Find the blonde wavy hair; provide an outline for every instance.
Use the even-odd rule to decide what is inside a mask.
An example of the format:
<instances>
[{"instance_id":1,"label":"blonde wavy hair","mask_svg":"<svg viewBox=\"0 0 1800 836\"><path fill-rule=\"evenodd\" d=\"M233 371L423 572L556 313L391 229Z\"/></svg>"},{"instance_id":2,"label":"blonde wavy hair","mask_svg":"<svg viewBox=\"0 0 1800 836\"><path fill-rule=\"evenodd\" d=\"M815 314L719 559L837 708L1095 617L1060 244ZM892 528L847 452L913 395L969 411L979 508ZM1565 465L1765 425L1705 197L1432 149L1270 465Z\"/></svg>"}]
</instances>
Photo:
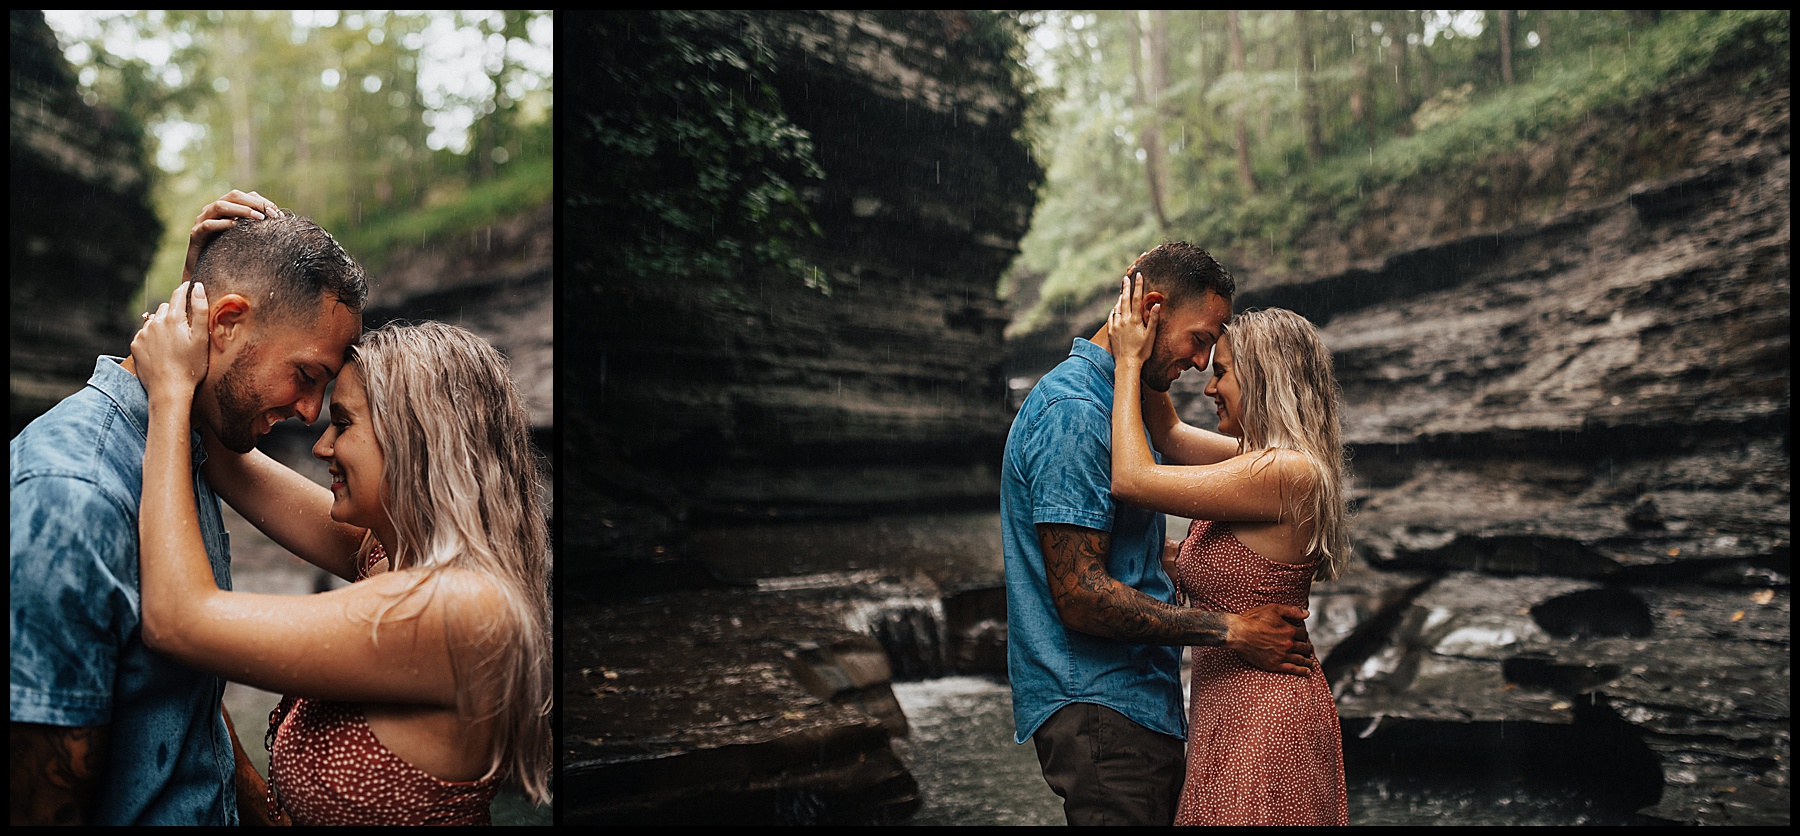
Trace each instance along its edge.
<instances>
[{"instance_id":1,"label":"blonde wavy hair","mask_svg":"<svg viewBox=\"0 0 1800 836\"><path fill-rule=\"evenodd\" d=\"M485 340L462 328L438 322L390 323L364 334L350 352L365 385L373 431L384 456L383 480L397 543L387 544L393 570L411 570L418 580L394 602L422 591L429 597L446 568L476 572L504 593L506 616L472 636L450 621L458 710L465 717L496 720L487 769L537 803L548 803L553 744L550 723L553 689L547 524L542 500L544 460L531 441L528 413L509 373L505 358Z\"/></svg>"},{"instance_id":2,"label":"blonde wavy hair","mask_svg":"<svg viewBox=\"0 0 1800 836\"><path fill-rule=\"evenodd\" d=\"M1272 308L1242 312L1233 318L1227 330L1242 396L1242 434L1238 452L1280 449L1299 450L1311 464L1316 474L1312 491L1285 496L1284 518L1315 523L1307 553L1323 557L1315 577L1325 581L1341 575L1351 552L1345 491L1348 470L1340 417L1341 391L1335 379L1332 356L1313 323L1289 310Z\"/></svg>"}]
</instances>

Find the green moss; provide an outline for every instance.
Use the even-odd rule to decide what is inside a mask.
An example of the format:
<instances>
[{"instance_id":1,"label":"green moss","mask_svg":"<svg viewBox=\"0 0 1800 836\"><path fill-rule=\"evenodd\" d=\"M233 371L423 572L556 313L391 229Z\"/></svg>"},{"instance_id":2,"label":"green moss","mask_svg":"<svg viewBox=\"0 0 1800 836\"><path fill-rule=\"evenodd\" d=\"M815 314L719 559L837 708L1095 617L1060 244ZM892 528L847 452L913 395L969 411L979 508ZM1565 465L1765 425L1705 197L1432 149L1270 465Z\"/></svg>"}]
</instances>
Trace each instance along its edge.
<instances>
[{"instance_id":1,"label":"green moss","mask_svg":"<svg viewBox=\"0 0 1800 836\"><path fill-rule=\"evenodd\" d=\"M423 246L501 221L552 201L554 193L554 165L552 159L518 160L493 180L471 187L446 190L434 195L425 208L362 226L332 231L343 245L371 271L380 269L395 250Z\"/></svg>"}]
</instances>

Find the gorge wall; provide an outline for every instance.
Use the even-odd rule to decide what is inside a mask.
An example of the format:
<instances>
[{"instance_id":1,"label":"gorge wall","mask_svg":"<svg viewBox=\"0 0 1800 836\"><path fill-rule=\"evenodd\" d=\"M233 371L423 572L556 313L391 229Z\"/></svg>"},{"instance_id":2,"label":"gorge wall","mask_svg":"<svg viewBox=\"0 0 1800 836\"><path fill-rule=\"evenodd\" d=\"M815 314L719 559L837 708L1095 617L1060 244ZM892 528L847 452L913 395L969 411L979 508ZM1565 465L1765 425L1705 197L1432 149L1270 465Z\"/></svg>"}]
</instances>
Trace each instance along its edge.
<instances>
[{"instance_id":1,"label":"gorge wall","mask_svg":"<svg viewBox=\"0 0 1800 836\"><path fill-rule=\"evenodd\" d=\"M1334 354L1351 446L1357 547L1363 570L1315 589L1315 632L1335 644L1325 662L1337 690L1350 765L1428 764L1435 771L1507 759L1560 780L1599 786L1647 820L1693 823L1786 824L1791 770L1790 96L1785 76L1770 84L1727 74L1658 95L1628 113L1596 114L1593 124L1539 148L1497 158L1485 169L1382 193L1364 221L1311 234L1303 273L1267 276L1246 253L1227 259L1241 280L1237 308L1288 307L1317 322ZM1036 342L1046 346L1092 331L1113 301L1106 297ZM1204 375L1188 375L1174 390L1185 414L1210 424ZM1668 150L1654 160L1631 156L1633 146Z\"/></svg>"},{"instance_id":2,"label":"gorge wall","mask_svg":"<svg viewBox=\"0 0 1800 836\"><path fill-rule=\"evenodd\" d=\"M523 394L540 449L550 456L555 416L554 338L555 334L553 205L546 203L481 226L387 253L382 267L371 276L370 300L364 314L365 327L374 328L394 319L443 321L469 329L494 345L508 360L513 381Z\"/></svg>"},{"instance_id":3,"label":"gorge wall","mask_svg":"<svg viewBox=\"0 0 1800 836\"><path fill-rule=\"evenodd\" d=\"M571 417L572 459L565 490L582 493L565 530L566 551L591 555L589 570L617 575L676 553L689 519L775 518L986 501L997 497L997 462L1008 424L1001 366L1005 314L994 289L1027 226L1040 170L1017 137L1026 105L1007 58L973 37L967 12L795 12L726 14L724 24L749 29L774 57L773 85L791 123L808 133L824 178L804 196L823 235L799 243L800 256L815 268L805 277L760 272L697 286L690 277L565 276L565 282L598 282L600 321L573 327L599 330L598 351L565 354L573 385L598 405Z\"/></svg>"},{"instance_id":4,"label":"gorge wall","mask_svg":"<svg viewBox=\"0 0 1800 836\"><path fill-rule=\"evenodd\" d=\"M729 30L733 45L768 51L768 78L790 123L806 133L822 175L802 192L821 234L796 243L808 276L768 268L719 279L630 275L604 244L564 262L562 298L593 292L597 301L570 305L559 350L563 375L560 748L564 823L820 824L898 822L920 806L916 782L890 744L908 728L889 684L896 671L878 639L851 626L864 603L806 583L762 589L755 580L724 581L694 553L695 530L760 520L777 526L825 517L998 504L998 460L1009 423L1002 372L1004 311L994 289L1027 227L1041 171L1017 136L1027 107L1010 58L981 35L979 14L953 11L766 11L670 14ZM608 239L583 204L585 183L565 181L564 230L571 244ZM583 102L581 79L565 77L559 112L571 120L618 118L605 101ZM593 25L610 36L655 24L645 13L618 13ZM727 547L734 574L749 573L750 558ZM775 547L769 559L788 565L788 553ZM638 94L595 82L612 96Z\"/></svg>"},{"instance_id":5,"label":"gorge wall","mask_svg":"<svg viewBox=\"0 0 1800 836\"><path fill-rule=\"evenodd\" d=\"M9 298L10 397L13 432L86 383L98 354L125 355L137 324L128 308L150 264L162 227L149 201L150 172L142 135L115 112L83 102L73 74L40 10L11 11L10 215L11 238Z\"/></svg>"},{"instance_id":6,"label":"gorge wall","mask_svg":"<svg viewBox=\"0 0 1800 836\"><path fill-rule=\"evenodd\" d=\"M1315 279L1246 292L1241 304L1291 306L1320 322L1337 361L1355 459L1358 535L1365 559L1376 568L1422 572L1428 580L1395 630L1341 686L1341 713L1372 750L1408 749L1418 736L1403 723L1375 731L1382 717L1410 717L1462 729L1470 746L1508 720L1566 729L1575 737L1616 730L1596 751L1614 753L1622 773L1645 775L1641 810L1648 817L1684 823L1785 824L1790 788L1791 515L1789 102L1786 87L1756 96L1697 95L1671 117L1707 127L1687 168L1547 217L1461 234Z\"/></svg>"}]
</instances>

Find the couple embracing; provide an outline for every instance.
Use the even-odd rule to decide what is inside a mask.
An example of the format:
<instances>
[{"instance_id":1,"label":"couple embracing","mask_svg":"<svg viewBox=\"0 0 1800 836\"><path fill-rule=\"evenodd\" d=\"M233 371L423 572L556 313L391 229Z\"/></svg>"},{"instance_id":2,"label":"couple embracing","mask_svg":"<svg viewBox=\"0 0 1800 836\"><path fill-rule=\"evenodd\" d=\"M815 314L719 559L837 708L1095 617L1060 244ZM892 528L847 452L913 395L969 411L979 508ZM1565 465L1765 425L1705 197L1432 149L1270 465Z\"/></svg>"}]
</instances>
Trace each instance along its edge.
<instances>
[{"instance_id":1,"label":"couple embracing","mask_svg":"<svg viewBox=\"0 0 1800 836\"><path fill-rule=\"evenodd\" d=\"M1205 251L1179 241L1152 248L1128 269L1110 319L1089 339L1076 338L1069 357L1036 383L1009 432L1003 464L1002 515L1008 603L1008 650L1017 743L1033 741L1045 779L1063 802L1068 824L1348 824L1340 730L1335 704L1304 627L1311 582L1335 577L1348 560L1343 451L1331 357L1312 324L1290 311L1271 309L1232 314L1235 279ZM1171 382L1189 368L1212 373L1206 392L1219 408L1217 433L1189 425L1178 417L1168 393ZM1164 514L1193 519L1185 540L1166 540ZM1182 648L1191 646L1191 692L1184 715L1180 665Z\"/></svg>"},{"instance_id":2,"label":"couple embracing","mask_svg":"<svg viewBox=\"0 0 1800 836\"><path fill-rule=\"evenodd\" d=\"M539 490L540 458L531 443L526 412L498 351L467 330L439 323L391 324L363 333L361 313L368 291L362 270L323 229L256 194L234 191L205 208L193 227L183 285L144 322L127 357L100 356L87 386L32 422L11 441L11 790L13 823L181 824L486 824L496 791L509 785L539 803L547 799L551 753L548 546ZM233 592L221 499L290 552L352 583L307 596ZM255 449L257 438L288 417L315 422L334 378L327 426L312 450L333 476L327 489ZM225 679L285 695L258 737L271 751L267 782L250 765L222 703Z\"/></svg>"}]
</instances>

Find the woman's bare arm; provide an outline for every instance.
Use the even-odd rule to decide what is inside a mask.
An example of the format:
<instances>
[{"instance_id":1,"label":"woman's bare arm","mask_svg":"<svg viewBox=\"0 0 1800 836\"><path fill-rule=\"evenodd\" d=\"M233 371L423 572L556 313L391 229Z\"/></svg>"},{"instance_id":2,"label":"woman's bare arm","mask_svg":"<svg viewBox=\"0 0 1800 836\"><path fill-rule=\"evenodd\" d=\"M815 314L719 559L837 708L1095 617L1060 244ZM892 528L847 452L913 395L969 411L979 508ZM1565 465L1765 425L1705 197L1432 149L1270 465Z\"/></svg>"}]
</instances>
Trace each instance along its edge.
<instances>
[{"instance_id":1,"label":"woman's bare arm","mask_svg":"<svg viewBox=\"0 0 1800 836\"><path fill-rule=\"evenodd\" d=\"M332 700L455 705L456 693L450 646L450 622L470 627L504 617L504 594L471 573L445 569L433 590L409 596L419 576L411 572L385 573L341 589L310 595L268 595L220 590L214 580L201 535L191 479L190 418L194 389L205 373L205 336L187 327L185 310L170 314L164 304L133 341L133 359L151 401L140 512L141 637L148 647L184 665L261 689ZM193 297L197 317L205 322L206 296L197 287ZM171 303L179 306L182 286Z\"/></svg>"},{"instance_id":2,"label":"woman's bare arm","mask_svg":"<svg viewBox=\"0 0 1800 836\"><path fill-rule=\"evenodd\" d=\"M1128 278L1109 322L1109 336L1115 353L1115 384L1112 423L1112 492L1117 498L1143 508L1190 518L1220 521L1279 521L1284 513L1284 498L1311 485L1303 483L1312 473L1302 453L1288 450L1269 450L1236 455L1234 438L1232 456L1214 464L1191 465L1157 464L1145 435L1136 428L1143 426L1140 370L1149 353L1159 311L1144 309L1144 283Z\"/></svg>"},{"instance_id":3,"label":"woman's bare arm","mask_svg":"<svg viewBox=\"0 0 1800 836\"><path fill-rule=\"evenodd\" d=\"M1150 430L1152 442L1157 452L1161 453L1166 463L1182 465L1217 464L1238 454L1238 439L1191 425L1181 420L1168 393L1144 390L1140 399L1144 425Z\"/></svg>"},{"instance_id":4,"label":"woman's bare arm","mask_svg":"<svg viewBox=\"0 0 1800 836\"><path fill-rule=\"evenodd\" d=\"M202 471L215 492L267 536L293 554L341 578L353 581L357 578L360 548L368 530L333 520L330 515L333 498L330 490L256 449L242 455L226 449L209 433L201 433L208 455Z\"/></svg>"}]
</instances>

